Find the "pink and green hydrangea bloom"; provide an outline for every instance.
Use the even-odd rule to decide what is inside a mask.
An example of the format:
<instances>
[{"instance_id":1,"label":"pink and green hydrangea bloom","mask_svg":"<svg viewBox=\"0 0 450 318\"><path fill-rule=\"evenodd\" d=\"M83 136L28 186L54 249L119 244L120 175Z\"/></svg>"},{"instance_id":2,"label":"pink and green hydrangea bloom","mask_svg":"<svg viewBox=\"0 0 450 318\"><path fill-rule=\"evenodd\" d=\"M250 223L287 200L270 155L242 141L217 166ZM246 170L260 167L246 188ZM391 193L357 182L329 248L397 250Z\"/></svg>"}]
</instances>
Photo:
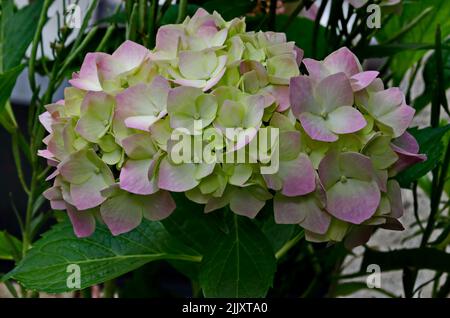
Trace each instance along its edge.
<instances>
[{"instance_id":1,"label":"pink and green hydrangea bloom","mask_svg":"<svg viewBox=\"0 0 450 318\"><path fill-rule=\"evenodd\" d=\"M130 41L125 42L113 54L91 53L86 56L79 72L75 73L64 93L64 100L49 105L39 119L49 134L43 141L46 147L38 153L55 169L46 180L53 180L53 186L44 192L53 209L67 211L77 236L84 237L92 234L98 221L105 223L113 235L125 233L139 226L143 218L154 221L168 217L176 208L170 192L183 192L189 200L202 204L206 214L228 206L231 212L254 219L269 200L273 200L275 222L282 224L297 224L304 228L308 241L341 241L347 236L356 243L367 237L359 233L377 226L392 229L402 229L397 219L403 214L400 187L392 177L407 167L426 159L415 140L406 130L411 122L414 112L398 88L385 89L376 71L365 71L354 54L346 48L341 48L321 61L303 58L303 52L281 32L246 32L244 19L225 20L200 8L192 18L187 18L182 24L162 26L158 31L155 48L151 50ZM210 162L176 162L170 154L177 148L172 134L205 144L213 143L216 155L233 155L240 150L249 151L252 147L261 148L258 133L267 128L279 130L277 143L270 145L270 153L251 162L228 163L218 156ZM261 170L274 155L279 157L278 169L270 174L262 174ZM301 75L299 66L303 62L308 75ZM237 129L237 133L228 135L229 128Z\"/></svg>"}]
</instances>

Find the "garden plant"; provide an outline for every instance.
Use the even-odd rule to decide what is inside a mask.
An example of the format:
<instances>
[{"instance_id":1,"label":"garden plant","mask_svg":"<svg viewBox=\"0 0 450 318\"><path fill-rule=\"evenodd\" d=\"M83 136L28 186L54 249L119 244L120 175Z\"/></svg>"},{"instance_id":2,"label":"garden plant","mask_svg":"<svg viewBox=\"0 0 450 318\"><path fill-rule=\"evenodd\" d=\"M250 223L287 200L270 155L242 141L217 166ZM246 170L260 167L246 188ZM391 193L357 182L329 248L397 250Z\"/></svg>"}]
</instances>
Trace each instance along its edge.
<instances>
[{"instance_id":1,"label":"garden plant","mask_svg":"<svg viewBox=\"0 0 450 318\"><path fill-rule=\"evenodd\" d=\"M2 127L2 154L15 168L16 181L5 180L4 213L0 218L0 283L11 298L64 294L73 297L331 297L372 295L386 297L448 297L450 293L450 144L449 110L446 91L450 86L450 2L443 0L321 0L273 1L266 0L118 1L99 18L100 8L106 1L43 0L19 5L11 0L0 1L0 123ZM17 105L13 94L24 82L30 93L25 105ZM379 284L390 272L399 273L396 284ZM45 33L50 22L56 23L56 35L49 42ZM370 279L373 267L382 276Z\"/></svg>"}]
</instances>

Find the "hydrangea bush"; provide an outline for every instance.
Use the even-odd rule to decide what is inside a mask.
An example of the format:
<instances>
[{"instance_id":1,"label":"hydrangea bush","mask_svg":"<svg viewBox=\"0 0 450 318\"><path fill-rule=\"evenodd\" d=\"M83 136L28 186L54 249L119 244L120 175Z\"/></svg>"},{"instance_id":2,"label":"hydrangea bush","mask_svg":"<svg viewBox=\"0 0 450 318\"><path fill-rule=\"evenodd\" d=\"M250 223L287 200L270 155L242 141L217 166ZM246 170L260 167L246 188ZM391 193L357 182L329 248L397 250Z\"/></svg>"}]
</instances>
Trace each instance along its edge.
<instances>
[{"instance_id":1,"label":"hydrangea bush","mask_svg":"<svg viewBox=\"0 0 450 318\"><path fill-rule=\"evenodd\" d=\"M357 233L355 239L377 227L397 230L403 228L397 219L403 215L400 187L394 176L407 167L426 159L419 152L417 141L406 131L414 115L414 109L407 105L400 88L385 88L376 71L364 71L355 55L344 47L332 53L322 61L304 58L302 51L281 32L246 32L245 21L237 18L227 22L217 13L210 14L201 9L181 24L164 25L158 30L155 49L151 50L127 40L111 55L103 53L87 53L79 72L74 74L62 100L46 106L47 111L39 117L49 134L44 140L47 148L38 152L55 170L48 178L54 185L44 193L54 210L66 210L78 237L90 236L95 230L96 222L104 222L114 236L130 231L139 225L143 217L150 220L160 220L169 216L176 207L170 192L183 192L189 200L203 204L205 214L227 206L235 213L254 219L269 200L273 200L275 221L280 224L298 224L305 229L306 238L311 241L340 241ZM275 173L263 174L261 168L268 165L266 160L244 163L225 163L221 161L175 163L170 154L174 147L172 137L175 130L184 129L186 135L200 135L202 144L213 144L215 152L235 152L255 146L258 139L251 129L260 131L264 128L276 128L278 132L277 148L270 156L279 156L279 167ZM227 138L226 128L236 128L241 132L234 138Z\"/></svg>"}]
</instances>

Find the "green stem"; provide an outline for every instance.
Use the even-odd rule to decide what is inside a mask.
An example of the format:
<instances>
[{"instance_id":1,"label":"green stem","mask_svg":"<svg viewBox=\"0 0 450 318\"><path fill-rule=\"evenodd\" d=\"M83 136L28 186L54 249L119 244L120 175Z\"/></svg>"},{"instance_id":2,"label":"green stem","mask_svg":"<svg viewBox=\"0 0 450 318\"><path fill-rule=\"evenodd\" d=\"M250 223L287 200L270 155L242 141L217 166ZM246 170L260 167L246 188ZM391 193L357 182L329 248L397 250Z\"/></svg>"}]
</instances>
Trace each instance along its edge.
<instances>
[{"instance_id":1,"label":"green stem","mask_svg":"<svg viewBox=\"0 0 450 318\"><path fill-rule=\"evenodd\" d=\"M36 81L34 76L35 74L35 66L38 47L43 29L45 25L47 18L47 13L50 6L53 2L53 0L45 0L42 10L40 14L38 25L33 39L30 57L28 68L28 73L30 86L32 91L36 91Z\"/></svg>"},{"instance_id":2,"label":"green stem","mask_svg":"<svg viewBox=\"0 0 450 318\"><path fill-rule=\"evenodd\" d=\"M28 198L26 212L23 237L22 255L25 256L30 246L31 242L31 225L33 208L34 198L37 186L36 170L33 169L32 177L31 180L30 193L28 194Z\"/></svg>"},{"instance_id":3,"label":"green stem","mask_svg":"<svg viewBox=\"0 0 450 318\"><path fill-rule=\"evenodd\" d=\"M284 244L275 254L275 258L278 260L281 258L293 247L304 237L304 232L302 231L293 238Z\"/></svg>"},{"instance_id":4,"label":"green stem","mask_svg":"<svg viewBox=\"0 0 450 318\"><path fill-rule=\"evenodd\" d=\"M89 32L81 43L68 57L64 63L59 71L57 77L61 79L64 75L64 73L67 68L75 58L79 56L79 55L94 37L98 30L98 26L94 26Z\"/></svg>"},{"instance_id":5,"label":"green stem","mask_svg":"<svg viewBox=\"0 0 450 318\"><path fill-rule=\"evenodd\" d=\"M151 50L153 48L155 44L156 34L156 30L157 26L156 21L158 13L158 0L153 0L151 6L148 28L149 28L148 33L149 37L148 42L148 46Z\"/></svg>"},{"instance_id":6,"label":"green stem","mask_svg":"<svg viewBox=\"0 0 450 318\"><path fill-rule=\"evenodd\" d=\"M133 6L131 14L129 21L129 23L127 26L126 39L134 41L136 37L137 24L138 12L138 5L136 2Z\"/></svg>"},{"instance_id":7,"label":"green stem","mask_svg":"<svg viewBox=\"0 0 450 318\"><path fill-rule=\"evenodd\" d=\"M318 34L320 26L320 21L327 5L328 1L329 0L323 0L318 10L314 26L312 40L312 57L315 58L317 57L317 42Z\"/></svg>"},{"instance_id":8,"label":"green stem","mask_svg":"<svg viewBox=\"0 0 450 318\"><path fill-rule=\"evenodd\" d=\"M179 6L178 9L178 14L176 22L177 24L183 22L186 16L187 12L187 0L180 0Z\"/></svg>"},{"instance_id":9,"label":"green stem","mask_svg":"<svg viewBox=\"0 0 450 318\"><path fill-rule=\"evenodd\" d=\"M12 151L15 164L19 180L23 189L26 194L29 194L30 191L25 180L23 171L22 166L21 157L19 147L19 133L18 128L16 128L12 136Z\"/></svg>"}]
</instances>

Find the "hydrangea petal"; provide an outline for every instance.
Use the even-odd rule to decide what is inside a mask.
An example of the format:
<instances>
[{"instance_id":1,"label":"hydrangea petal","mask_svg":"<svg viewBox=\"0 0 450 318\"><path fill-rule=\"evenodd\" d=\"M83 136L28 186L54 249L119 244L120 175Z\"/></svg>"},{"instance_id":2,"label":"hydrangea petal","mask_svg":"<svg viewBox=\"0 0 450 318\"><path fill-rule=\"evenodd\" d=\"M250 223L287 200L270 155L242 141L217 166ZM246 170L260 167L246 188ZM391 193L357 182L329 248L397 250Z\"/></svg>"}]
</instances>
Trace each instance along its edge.
<instances>
[{"instance_id":1,"label":"hydrangea petal","mask_svg":"<svg viewBox=\"0 0 450 318\"><path fill-rule=\"evenodd\" d=\"M366 88L376 79L380 72L376 71L366 71L354 75L350 78L351 86L354 92L359 91Z\"/></svg>"},{"instance_id":2,"label":"hydrangea petal","mask_svg":"<svg viewBox=\"0 0 450 318\"><path fill-rule=\"evenodd\" d=\"M352 106L354 100L353 95L353 91L351 87L350 82L347 77L344 73L338 73L329 76L322 80L317 86L315 90L315 98L317 102L322 108L321 110L316 108L315 113L320 114L321 111L324 111L328 113L336 109L341 106Z\"/></svg>"},{"instance_id":3,"label":"hydrangea petal","mask_svg":"<svg viewBox=\"0 0 450 318\"><path fill-rule=\"evenodd\" d=\"M154 180L150 180L148 176L149 175L149 171L153 163L153 159L144 159L140 160L128 160L122 168L120 174L120 186L122 189L134 194L147 195L155 193L158 189L157 182Z\"/></svg>"},{"instance_id":4,"label":"hydrangea petal","mask_svg":"<svg viewBox=\"0 0 450 318\"><path fill-rule=\"evenodd\" d=\"M69 204L66 204L67 212L70 220L73 226L75 234L78 238L88 237L94 233L95 229L95 218L91 210L85 211L79 211L74 207Z\"/></svg>"},{"instance_id":5,"label":"hydrangea petal","mask_svg":"<svg viewBox=\"0 0 450 318\"><path fill-rule=\"evenodd\" d=\"M195 187L199 184L199 181L194 177L197 169L196 165L192 163L185 163L177 165L172 163L165 157L161 162L159 168L159 173L158 184L159 188L164 189L169 191L180 192L184 192L191 189Z\"/></svg>"},{"instance_id":6,"label":"hydrangea petal","mask_svg":"<svg viewBox=\"0 0 450 318\"><path fill-rule=\"evenodd\" d=\"M149 50L143 46L134 42L127 40L119 46L112 55L115 58L123 65L125 72L133 69L139 66L149 54Z\"/></svg>"},{"instance_id":7,"label":"hydrangea petal","mask_svg":"<svg viewBox=\"0 0 450 318\"><path fill-rule=\"evenodd\" d=\"M283 181L283 186L281 192L283 195L291 197L296 196L303 195L314 191L316 186L314 169L310 160L306 154L300 153L296 159L291 161L284 161L280 162L280 166L278 174Z\"/></svg>"},{"instance_id":8,"label":"hydrangea petal","mask_svg":"<svg viewBox=\"0 0 450 318\"><path fill-rule=\"evenodd\" d=\"M357 57L346 47L343 47L332 53L325 58L323 62L324 66L330 70L332 74L342 72L349 78L356 74L361 72L362 70L361 66L358 61Z\"/></svg>"},{"instance_id":9,"label":"hydrangea petal","mask_svg":"<svg viewBox=\"0 0 450 318\"><path fill-rule=\"evenodd\" d=\"M275 222L278 224L299 224L304 228L309 231L320 234L325 234L331 222L331 216L326 212L314 193L303 196L293 197L288 197L277 194L274 199L274 204Z\"/></svg>"},{"instance_id":10,"label":"hydrangea petal","mask_svg":"<svg viewBox=\"0 0 450 318\"><path fill-rule=\"evenodd\" d=\"M337 218L341 220L356 224L360 224L371 217L375 213L380 201L380 192L375 181L371 182L362 181L354 179L349 179L344 182L339 182L337 183L327 190L327 203L326 207L328 212Z\"/></svg>"},{"instance_id":11,"label":"hydrangea petal","mask_svg":"<svg viewBox=\"0 0 450 318\"><path fill-rule=\"evenodd\" d=\"M90 209L96 207L105 201L105 198L101 195L101 191L110 186L113 182L113 180L107 180L101 175L94 174L92 177L85 182L80 184L70 184L70 194L72 198L73 202L75 206L78 210L83 210Z\"/></svg>"},{"instance_id":12,"label":"hydrangea petal","mask_svg":"<svg viewBox=\"0 0 450 318\"><path fill-rule=\"evenodd\" d=\"M303 128L308 135L314 140L328 142L333 142L338 140L338 136L331 131L329 129L326 122L322 117L308 112L303 112L298 117L301 123Z\"/></svg>"},{"instance_id":13,"label":"hydrangea petal","mask_svg":"<svg viewBox=\"0 0 450 318\"><path fill-rule=\"evenodd\" d=\"M142 217L142 209L144 208L139 201L138 196L130 195L123 191L121 191L114 196L108 198L102 205L100 209L101 215L103 220L106 224L111 232L114 236L131 231L141 223Z\"/></svg>"},{"instance_id":14,"label":"hydrangea petal","mask_svg":"<svg viewBox=\"0 0 450 318\"><path fill-rule=\"evenodd\" d=\"M363 115L359 111L352 107L348 106L342 106L329 113L326 122L328 128L333 132L337 134L346 134L355 132L360 130L365 127L367 123Z\"/></svg>"}]
</instances>

